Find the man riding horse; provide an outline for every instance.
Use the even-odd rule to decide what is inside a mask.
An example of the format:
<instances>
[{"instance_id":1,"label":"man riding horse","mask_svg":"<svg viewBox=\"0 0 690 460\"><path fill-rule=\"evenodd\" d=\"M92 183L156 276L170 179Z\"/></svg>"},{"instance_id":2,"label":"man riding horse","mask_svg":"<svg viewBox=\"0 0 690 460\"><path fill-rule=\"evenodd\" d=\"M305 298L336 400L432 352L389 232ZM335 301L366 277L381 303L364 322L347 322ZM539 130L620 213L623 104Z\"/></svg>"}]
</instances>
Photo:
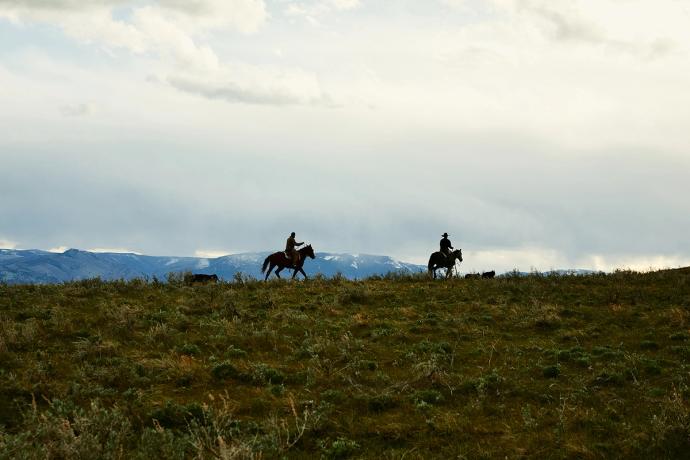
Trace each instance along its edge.
<instances>
[{"instance_id":1,"label":"man riding horse","mask_svg":"<svg viewBox=\"0 0 690 460\"><path fill-rule=\"evenodd\" d=\"M436 279L436 270L439 268L446 268L446 278L450 278L452 271L455 266L456 262L463 262L461 249L454 250L454 249L448 237L449 236L446 231L442 236L443 237L440 243L440 251L433 253L430 257L428 265L428 271Z\"/></svg>"},{"instance_id":2,"label":"man riding horse","mask_svg":"<svg viewBox=\"0 0 690 460\"><path fill-rule=\"evenodd\" d=\"M292 277L294 279L297 273L302 273L306 280L307 276L303 269L303 265L307 258L315 259L315 254L311 245L305 246L298 250L296 248L305 244L302 242L297 242L295 236L295 232L292 232L286 243L286 247L284 252L280 251L267 256L262 266L262 273L265 273L265 279L266 281L274 268L278 267L274 274L280 279L280 272L285 268L294 269Z\"/></svg>"}]
</instances>

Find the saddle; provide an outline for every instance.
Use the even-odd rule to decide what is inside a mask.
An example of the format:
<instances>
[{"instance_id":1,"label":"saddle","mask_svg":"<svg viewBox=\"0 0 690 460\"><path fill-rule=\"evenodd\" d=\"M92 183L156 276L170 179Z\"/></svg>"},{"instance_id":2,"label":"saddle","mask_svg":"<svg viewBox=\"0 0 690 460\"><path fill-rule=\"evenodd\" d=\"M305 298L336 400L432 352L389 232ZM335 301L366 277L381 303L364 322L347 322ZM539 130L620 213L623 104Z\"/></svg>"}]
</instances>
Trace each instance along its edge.
<instances>
[{"instance_id":1,"label":"saddle","mask_svg":"<svg viewBox=\"0 0 690 460\"><path fill-rule=\"evenodd\" d=\"M293 263L293 259L291 255L288 252L284 251L283 253L285 257L288 262ZM301 257L301 256L299 252L296 252L296 260L298 263Z\"/></svg>"}]
</instances>

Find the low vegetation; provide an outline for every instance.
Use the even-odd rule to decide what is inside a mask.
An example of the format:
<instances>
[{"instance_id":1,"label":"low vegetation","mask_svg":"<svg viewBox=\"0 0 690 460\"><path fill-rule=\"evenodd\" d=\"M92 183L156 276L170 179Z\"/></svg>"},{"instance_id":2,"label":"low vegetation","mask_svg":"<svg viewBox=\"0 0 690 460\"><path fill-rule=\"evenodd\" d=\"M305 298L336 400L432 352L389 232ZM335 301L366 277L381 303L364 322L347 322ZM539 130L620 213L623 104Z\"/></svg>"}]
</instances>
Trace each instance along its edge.
<instances>
[{"instance_id":1,"label":"low vegetation","mask_svg":"<svg viewBox=\"0 0 690 460\"><path fill-rule=\"evenodd\" d=\"M674 270L642 274L630 272L581 276L519 276L496 279L434 281L422 277L390 276L354 282L339 278L294 282L259 282L239 276L230 284L188 286L174 276L167 282L89 280L59 285L0 286L0 458L100 459L201 458L407 458L687 458L690 447L690 270Z\"/></svg>"}]
</instances>

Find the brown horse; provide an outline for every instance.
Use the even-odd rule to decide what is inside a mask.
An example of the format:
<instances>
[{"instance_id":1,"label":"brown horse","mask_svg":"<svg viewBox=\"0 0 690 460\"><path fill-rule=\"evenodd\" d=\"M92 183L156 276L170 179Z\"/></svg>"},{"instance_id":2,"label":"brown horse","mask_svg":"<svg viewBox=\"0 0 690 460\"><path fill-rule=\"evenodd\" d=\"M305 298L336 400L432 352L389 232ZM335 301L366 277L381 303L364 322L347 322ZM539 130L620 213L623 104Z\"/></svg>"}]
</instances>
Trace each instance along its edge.
<instances>
[{"instance_id":1,"label":"brown horse","mask_svg":"<svg viewBox=\"0 0 690 460\"><path fill-rule=\"evenodd\" d=\"M293 265L292 260L287 257L282 251L271 254L263 261L262 272L266 274L265 279L266 281L276 265L279 268L274 272L278 278L281 278L279 274L284 268L293 269L294 271L292 277L293 280L297 273L301 272L305 278L308 278L302 267L307 256L314 260L315 256L314 251L311 245L308 245L298 250L300 257L296 266Z\"/></svg>"},{"instance_id":2,"label":"brown horse","mask_svg":"<svg viewBox=\"0 0 690 460\"><path fill-rule=\"evenodd\" d=\"M431 254L428 265L429 274L433 274L434 280L436 277L436 270L440 268L446 268L446 278L450 278L453 269L457 261L463 262L461 248L454 251L447 257L439 251Z\"/></svg>"}]
</instances>

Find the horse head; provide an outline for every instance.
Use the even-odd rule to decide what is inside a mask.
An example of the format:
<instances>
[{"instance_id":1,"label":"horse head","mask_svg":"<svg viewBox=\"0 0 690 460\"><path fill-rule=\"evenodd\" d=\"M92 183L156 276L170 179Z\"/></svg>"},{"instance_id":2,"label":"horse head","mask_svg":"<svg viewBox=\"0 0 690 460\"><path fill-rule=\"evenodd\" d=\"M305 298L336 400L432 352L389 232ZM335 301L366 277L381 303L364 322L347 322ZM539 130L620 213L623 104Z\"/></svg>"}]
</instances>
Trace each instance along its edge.
<instances>
[{"instance_id":1,"label":"horse head","mask_svg":"<svg viewBox=\"0 0 690 460\"><path fill-rule=\"evenodd\" d=\"M313 259L315 259L315 253L310 243L309 245L305 246L304 250L304 254L309 257Z\"/></svg>"},{"instance_id":2,"label":"horse head","mask_svg":"<svg viewBox=\"0 0 690 460\"><path fill-rule=\"evenodd\" d=\"M453 251L453 254L458 261L461 262L463 261L461 249L456 249L458 250Z\"/></svg>"}]
</instances>

